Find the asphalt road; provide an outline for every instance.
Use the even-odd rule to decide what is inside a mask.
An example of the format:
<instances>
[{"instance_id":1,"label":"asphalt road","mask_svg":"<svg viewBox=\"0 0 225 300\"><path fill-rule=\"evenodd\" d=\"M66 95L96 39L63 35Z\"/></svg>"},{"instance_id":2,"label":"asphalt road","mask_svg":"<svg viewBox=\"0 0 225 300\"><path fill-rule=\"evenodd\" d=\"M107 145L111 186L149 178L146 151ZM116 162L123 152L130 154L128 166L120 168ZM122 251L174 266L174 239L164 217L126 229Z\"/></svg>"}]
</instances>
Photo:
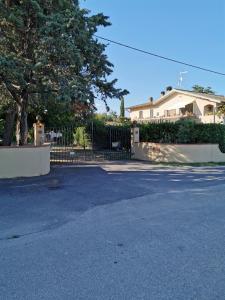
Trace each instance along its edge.
<instances>
[{"instance_id":1,"label":"asphalt road","mask_svg":"<svg viewBox=\"0 0 225 300\"><path fill-rule=\"evenodd\" d=\"M225 299L225 168L172 168L156 166L134 162L135 163L108 164L100 166L61 168L54 168L50 175L39 178L8 180L0 180L0 300L12 299L30 300L37 299L68 300L73 299L96 300L123 299L127 300L152 299L204 299Z\"/></svg>"}]
</instances>

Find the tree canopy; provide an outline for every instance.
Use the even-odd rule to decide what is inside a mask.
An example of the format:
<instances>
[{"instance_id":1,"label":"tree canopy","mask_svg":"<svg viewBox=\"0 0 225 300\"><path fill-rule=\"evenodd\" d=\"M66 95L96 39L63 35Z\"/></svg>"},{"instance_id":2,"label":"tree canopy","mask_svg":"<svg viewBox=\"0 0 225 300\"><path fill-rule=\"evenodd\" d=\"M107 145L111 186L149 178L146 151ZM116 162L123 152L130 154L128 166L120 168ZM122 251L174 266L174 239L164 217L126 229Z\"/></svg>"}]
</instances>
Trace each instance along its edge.
<instances>
[{"instance_id":1,"label":"tree canopy","mask_svg":"<svg viewBox=\"0 0 225 300\"><path fill-rule=\"evenodd\" d=\"M15 104L17 117L17 138L21 145L27 142L27 115L30 106L35 110L40 104L44 105L50 99L67 102L73 107L77 107L77 103L83 103L88 110L93 110L96 97L106 102L108 98L119 98L129 92L115 87L117 79L109 81L108 77L113 71L113 65L108 59L105 53L106 46L98 41L94 36L99 26L110 26L109 18L102 14L90 15L88 11L79 7L78 1L66 0L0 0L0 91L3 91L7 98Z\"/></svg>"},{"instance_id":2,"label":"tree canopy","mask_svg":"<svg viewBox=\"0 0 225 300\"><path fill-rule=\"evenodd\" d=\"M196 85L193 86L192 89L194 92L200 93L211 94L215 94L215 90L214 92L211 87L204 87L196 84Z\"/></svg>"}]
</instances>

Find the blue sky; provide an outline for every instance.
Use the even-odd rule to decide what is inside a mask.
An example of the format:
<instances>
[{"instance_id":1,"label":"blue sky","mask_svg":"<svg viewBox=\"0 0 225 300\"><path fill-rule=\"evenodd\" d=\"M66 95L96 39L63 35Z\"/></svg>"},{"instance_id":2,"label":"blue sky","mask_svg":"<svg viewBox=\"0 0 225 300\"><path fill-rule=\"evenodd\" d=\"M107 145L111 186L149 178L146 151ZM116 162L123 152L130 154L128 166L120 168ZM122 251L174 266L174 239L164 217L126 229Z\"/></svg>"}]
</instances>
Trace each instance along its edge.
<instances>
[{"instance_id":1,"label":"blue sky","mask_svg":"<svg viewBox=\"0 0 225 300\"><path fill-rule=\"evenodd\" d=\"M209 68L225 73L225 0L171 0L169 1L163 0L87 0L81 2L81 6L90 10L92 14L101 12L110 17L112 26L105 28L100 28L98 35L168 57ZM206 86L210 86L219 94L225 94L225 76L221 76L215 75L155 58L139 53L111 44L108 47L106 52L110 60L114 65L114 70L113 77L118 79L118 87L129 89L130 94L125 97L125 105L129 106L144 102L151 96L157 98L162 90L169 85L176 87L180 71L189 71L184 77L182 88L189 89L195 84ZM108 101L109 105L112 110L119 111L119 100L114 99ZM98 103L99 110L104 111L104 105Z\"/></svg>"}]
</instances>

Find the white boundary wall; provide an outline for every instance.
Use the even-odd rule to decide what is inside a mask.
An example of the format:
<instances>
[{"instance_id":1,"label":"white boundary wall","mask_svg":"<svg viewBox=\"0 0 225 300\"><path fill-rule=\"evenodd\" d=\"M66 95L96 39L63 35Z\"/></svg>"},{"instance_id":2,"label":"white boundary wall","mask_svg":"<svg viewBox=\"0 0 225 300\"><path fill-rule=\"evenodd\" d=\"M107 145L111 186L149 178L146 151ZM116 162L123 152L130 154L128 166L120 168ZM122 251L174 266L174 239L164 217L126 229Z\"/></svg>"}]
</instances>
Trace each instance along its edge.
<instances>
[{"instance_id":1,"label":"white boundary wall","mask_svg":"<svg viewBox=\"0 0 225 300\"><path fill-rule=\"evenodd\" d=\"M132 148L133 158L141 160L157 162L168 162L191 163L216 162L225 162L225 153L221 152L217 144L168 144L152 143L148 143L142 142L144 143L133 143Z\"/></svg>"},{"instance_id":2,"label":"white boundary wall","mask_svg":"<svg viewBox=\"0 0 225 300\"><path fill-rule=\"evenodd\" d=\"M33 147L35 146L13 147L0 147L0 178L28 177L44 175L49 173L50 169L50 147L48 144L47 146Z\"/></svg>"}]
</instances>

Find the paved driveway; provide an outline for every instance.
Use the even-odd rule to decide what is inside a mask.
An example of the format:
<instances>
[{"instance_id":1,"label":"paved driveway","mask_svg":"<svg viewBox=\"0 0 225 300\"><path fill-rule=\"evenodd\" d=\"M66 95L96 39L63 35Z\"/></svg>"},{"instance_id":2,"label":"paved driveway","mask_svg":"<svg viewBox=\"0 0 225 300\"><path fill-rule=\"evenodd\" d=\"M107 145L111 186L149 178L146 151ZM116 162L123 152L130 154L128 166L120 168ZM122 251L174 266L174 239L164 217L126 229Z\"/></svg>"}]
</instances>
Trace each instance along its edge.
<instances>
[{"instance_id":1,"label":"paved driveway","mask_svg":"<svg viewBox=\"0 0 225 300\"><path fill-rule=\"evenodd\" d=\"M224 300L225 294L225 168L169 168L134 162L135 163L108 164L100 166L86 166L67 168L54 168L50 175L41 178L9 180L0 180L0 300L12 299L30 300L37 299L68 300L72 299L97 300L119 299L123 300L156 299L219 299Z\"/></svg>"}]
</instances>

